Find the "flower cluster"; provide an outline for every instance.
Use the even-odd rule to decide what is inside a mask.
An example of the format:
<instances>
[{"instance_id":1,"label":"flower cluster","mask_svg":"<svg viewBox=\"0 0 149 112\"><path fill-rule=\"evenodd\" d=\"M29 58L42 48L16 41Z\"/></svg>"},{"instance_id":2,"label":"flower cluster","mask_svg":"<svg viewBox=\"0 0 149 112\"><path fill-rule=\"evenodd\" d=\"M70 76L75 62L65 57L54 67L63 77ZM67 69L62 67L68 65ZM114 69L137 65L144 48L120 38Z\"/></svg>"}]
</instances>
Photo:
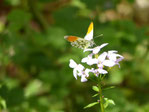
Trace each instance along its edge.
<instances>
[{"instance_id":1,"label":"flower cluster","mask_svg":"<svg viewBox=\"0 0 149 112\"><path fill-rule=\"evenodd\" d=\"M82 63L85 63L89 65L89 66L94 65L98 66L96 67L98 68L86 68L82 65L81 64L77 64L74 60L70 59L70 63L69 65L72 69L73 67L73 74L76 79L77 79L77 76L81 77L81 82L86 82L89 78L89 72L91 72L97 76L98 78L99 74L106 74L109 72L103 68L106 67L110 67L110 68L116 65L118 65L120 67L119 63L123 58L124 60L124 57L118 54L117 55L117 51L113 50L106 52L104 52L99 55L97 54L100 52L101 48L102 48L109 44L107 43L105 43L101 45L94 48L85 49L84 52L89 51L93 52L86 57L81 60Z\"/></svg>"}]
</instances>

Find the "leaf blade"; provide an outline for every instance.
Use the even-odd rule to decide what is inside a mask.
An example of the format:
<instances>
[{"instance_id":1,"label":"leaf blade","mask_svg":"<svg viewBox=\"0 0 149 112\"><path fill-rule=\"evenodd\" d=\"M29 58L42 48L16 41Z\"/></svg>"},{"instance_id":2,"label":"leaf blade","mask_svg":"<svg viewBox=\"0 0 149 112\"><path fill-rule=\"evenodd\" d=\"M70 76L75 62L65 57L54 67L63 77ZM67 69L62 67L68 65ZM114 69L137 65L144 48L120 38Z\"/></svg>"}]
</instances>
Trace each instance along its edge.
<instances>
[{"instance_id":1,"label":"leaf blade","mask_svg":"<svg viewBox=\"0 0 149 112\"><path fill-rule=\"evenodd\" d=\"M91 103L84 107L84 109L92 107L97 104L99 104L99 102L95 102Z\"/></svg>"}]
</instances>

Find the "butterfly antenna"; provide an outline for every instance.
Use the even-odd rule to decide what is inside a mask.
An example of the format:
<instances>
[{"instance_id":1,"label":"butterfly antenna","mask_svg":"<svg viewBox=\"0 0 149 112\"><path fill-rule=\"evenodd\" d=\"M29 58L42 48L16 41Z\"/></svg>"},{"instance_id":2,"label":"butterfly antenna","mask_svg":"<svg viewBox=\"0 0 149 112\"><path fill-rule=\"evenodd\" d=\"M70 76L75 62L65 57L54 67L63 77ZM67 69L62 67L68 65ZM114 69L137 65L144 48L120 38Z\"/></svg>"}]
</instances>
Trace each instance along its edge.
<instances>
[{"instance_id":1,"label":"butterfly antenna","mask_svg":"<svg viewBox=\"0 0 149 112\"><path fill-rule=\"evenodd\" d=\"M99 34L101 35L97 35L96 37L93 38L97 38L103 36L103 34ZM97 45L94 41L94 45L97 46Z\"/></svg>"},{"instance_id":2,"label":"butterfly antenna","mask_svg":"<svg viewBox=\"0 0 149 112\"><path fill-rule=\"evenodd\" d=\"M103 36L103 34L101 34L96 36L93 38L97 38Z\"/></svg>"}]
</instances>

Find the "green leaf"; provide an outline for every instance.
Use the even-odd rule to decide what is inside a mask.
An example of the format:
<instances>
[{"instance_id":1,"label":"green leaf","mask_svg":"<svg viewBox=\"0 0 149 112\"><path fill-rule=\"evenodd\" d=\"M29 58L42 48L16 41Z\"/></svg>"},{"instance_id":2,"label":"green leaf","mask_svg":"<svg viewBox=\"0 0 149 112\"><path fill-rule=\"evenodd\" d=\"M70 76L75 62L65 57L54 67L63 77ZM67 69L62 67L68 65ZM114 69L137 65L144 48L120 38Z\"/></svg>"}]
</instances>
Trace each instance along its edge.
<instances>
[{"instance_id":1,"label":"green leaf","mask_svg":"<svg viewBox=\"0 0 149 112\"><path fill-rule=\"evenodd\" d=\"M0 105L4 108L2 109L6 109L7 105L6 107L6 101L2 98L0 96Z\"/></svg>"},{"instance_id":2,"label":"green leaf","mask_svg":"<svg viewBox=\"0 0 149 112\"><path fill-rule=\"evenodd\" d=\"M84 107L84 109L92 107L100 102L94 102L92 103L91 103Z\"/></svg>"},{"instance_id":3,"label":"green leaf","mask_svg":"<svg viewBox=\"0 0 149 112\"><path fill-rule=\"evenodd\" d=\"M111 104L115 105L115 102L112 100L108 100L109 104Z\"/></svg>"},{"instance_id":4,"label":"green leaf","mask_svg":"<svg viewBox=\"0 0 149 112\"><path fill-rule=\"evenodd\" d=\"M99 92L99 88L96 86L92 86L92 89L97 92Z\"/></svg>"},{"instance_id":5,"label":"green leaf","mask_svg":"<svg viewBox=\"0 0 149 112\"><path fill-rule=\"evenodd\" d=\"M99 95L100 94L95 94L91 97L95 97Z\"/></svg>"},{"instance_id":6,"label":"green leaf","mask_svg":"<svg viewBox=\"0 0 149 112\"><path fill-rule=\"evenodd\" d=\"M104 108L107 108L109 103L107 102L104 103Z\"/></svg>"},{"instance_id":7,"label":"green leaf","mask_svg":"<svg viewBox=\"0 0 149 112\"><path fill-rule=\"evenodd\" d=\"M104 98L105 102L104 104L104 108L107 108L109 104L115 105L114 101L112 99Z\"/></svg>"},{"instance_id":8,"label":"green leaf","mask_svg":"<svg viewBox=\"0 0 149 112\"><path fill-rule=\"evenodd\" d=\"M34 79L36 80L33 80L29 83L25 89L25 96L28 97L32 96L40 92L39 90L41 90L42 86L42 82L40 80Z\"/></svg>"},{"instance_id":9,"label":"green leaf","mask_svg":"<svg viewBox=\"0 0 149 112\"><path fill-rule=\"evenodd\" d=\"M109 86L111 87L107 87L102 90L106 90L111 89L116 87L114 86Z\"/></svg>"}]
</instances>

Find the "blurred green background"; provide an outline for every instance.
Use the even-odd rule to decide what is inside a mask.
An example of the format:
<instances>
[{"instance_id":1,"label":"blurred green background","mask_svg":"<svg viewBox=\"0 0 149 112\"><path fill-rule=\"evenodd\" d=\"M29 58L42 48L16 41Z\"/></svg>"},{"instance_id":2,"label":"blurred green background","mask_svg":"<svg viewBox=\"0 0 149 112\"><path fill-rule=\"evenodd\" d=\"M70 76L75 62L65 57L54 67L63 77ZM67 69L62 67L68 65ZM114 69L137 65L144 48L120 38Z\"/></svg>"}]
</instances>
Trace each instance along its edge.
<instances>
[{"instance_id":1,"label":"blurred green background","mask_svg":"<svg viewBox=\"0 0 149 112\"><path fill-rule=\"evenodd\" d=\"M103 37L94 38L95 43L99 45L103 43L108 43L110 44L101 50L116 50L126 58L120 63L121 67L122 68L114 67L106 77L105 81L103 82L105 86L112 85L116 86L114 89L104 90L104 96L114 100L117 106L109 106L106 110L106 112L149 112L149 0L0 0L0 112L99 112L99 104L89 109L83 109L83 107L92 102L97 101L97 99L91 97L95 93L91 88L94 83L90 81L83 83L73 77L72 70L69 66L69 59L73 59L79 64L82 57L87 56L81 50L72 47L64 38L65 35L74 35L84 37L84 36L91 21L94 21L94 37L103 34Z\"/></svg>"}]
</instances>

